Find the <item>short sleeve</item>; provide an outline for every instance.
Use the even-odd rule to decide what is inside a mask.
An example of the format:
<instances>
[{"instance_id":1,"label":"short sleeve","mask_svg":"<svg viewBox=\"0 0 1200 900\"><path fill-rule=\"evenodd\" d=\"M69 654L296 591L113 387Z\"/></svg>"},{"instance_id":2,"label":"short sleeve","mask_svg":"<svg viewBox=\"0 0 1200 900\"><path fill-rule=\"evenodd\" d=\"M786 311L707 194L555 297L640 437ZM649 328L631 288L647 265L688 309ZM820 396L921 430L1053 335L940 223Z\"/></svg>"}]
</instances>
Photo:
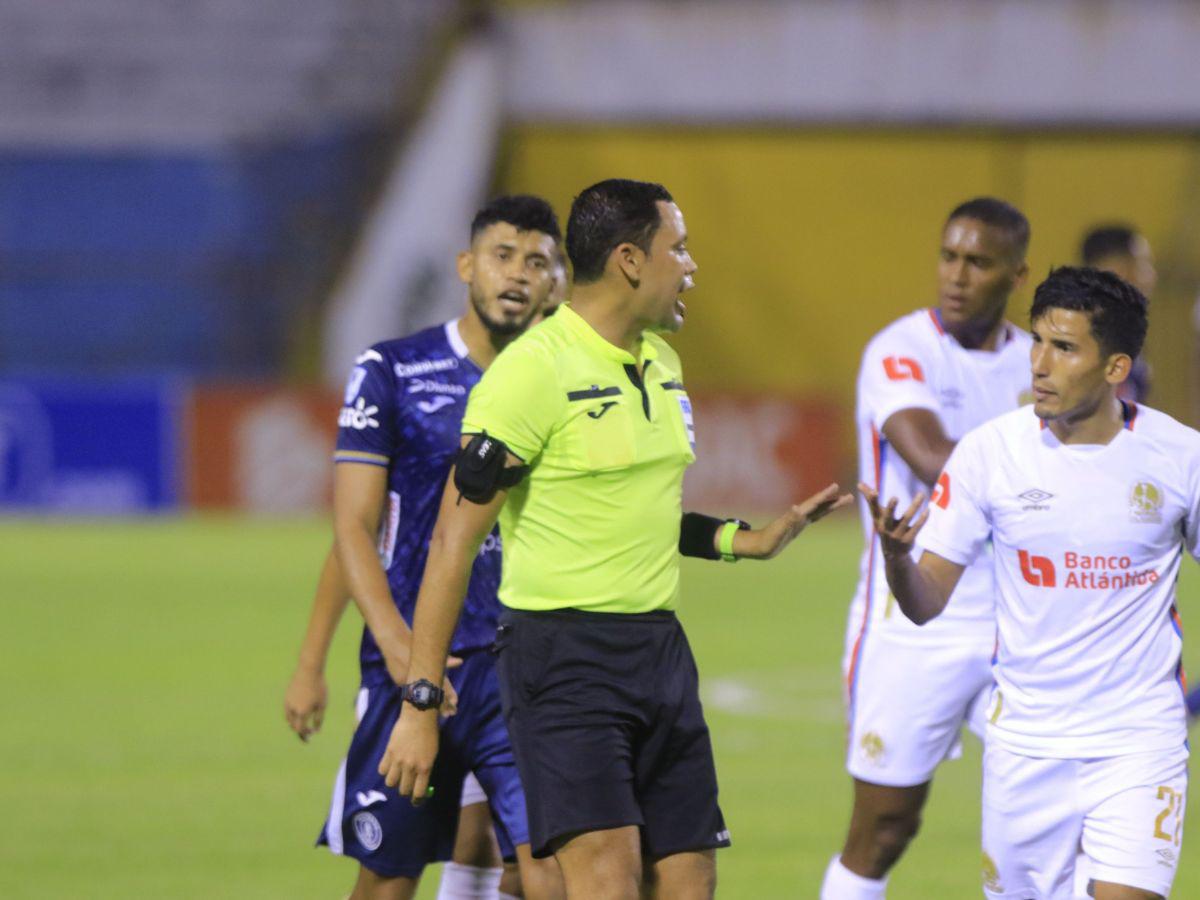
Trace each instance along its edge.
<instances>
[{"instance_id":1,"label":"short sleeve","mask_svg":"<svg viewBox=\"0 0 1200 900\"><path fill-rule=\"evenodd\" d=\"M970 565L984 547L991 534L990 508L987 502L986 476L988 471L985 460L986 444L979 429L969 433L957 444L935 486L929 501L930 516L915 542L920 549L929 551L960 565Z\"/></svg>"},{"instance_id":2,"label":"short sleeve","mask_svg":"<svg viewBox=\"0 0 1200 900\"><path fill-rule=\"evenodd\" d=\"M903 340L901 336L884 333L871 342L865 351L859 381L860 395L866 401L871 412L872 425L881 430L889 417L900 410L914 408L928 409L937 412L939 408L936 396L927 379L928 362L911 342Z\"/></svg>"},{"instance_id":3,"label":"short sleeve","mask_svg":"<svg viewBox=\"0 0 1200 900\"><path fill-rule=\"evenodd\" d=\"M1188 498L1188 511L1184 526L1184 541L1187 549L1194 559L1200 562L1200 455L1191 455L1191 475L1189 484L1190 494Z\"/></svg>"},{"instance_id":4,"label":"short sleeve","mask_svg":"<svg viewBox=\"0 0 1200 900\"><path fill-rule=\"evenodd\" d=\"M470 394L462 426L463 434L486 432L504 442L512 452L526 462L530 462L540 454L554 427L561 417L565 398L552 363L537 349L519 344L501 353L488 369Z\"/></svg>"},{"instance_id":5,"label":"short sleeve","mask_svg":"<svg viewBox=\"0 0 1200 900\"><path fill-rule=\"evenodd\" d=\"M335 462L353 462L388 466L395 451L399 429L395 384L392 371L381 353L371 348L359 356L346 384L342 408L339 414Z\"/></svg>"}]
</instances>

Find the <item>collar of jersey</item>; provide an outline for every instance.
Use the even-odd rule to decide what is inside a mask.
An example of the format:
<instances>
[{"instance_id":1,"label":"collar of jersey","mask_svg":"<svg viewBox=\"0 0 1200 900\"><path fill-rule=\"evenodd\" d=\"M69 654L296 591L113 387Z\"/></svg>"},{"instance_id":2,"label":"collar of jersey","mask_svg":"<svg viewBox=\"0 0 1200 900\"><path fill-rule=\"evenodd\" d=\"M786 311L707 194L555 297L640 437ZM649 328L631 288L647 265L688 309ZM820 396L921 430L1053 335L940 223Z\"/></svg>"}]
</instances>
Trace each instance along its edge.
<instances>
[{"instance_id":1,"label":"collar of jersey","mask_svg":"<svg viewBox=\"0 0 1200 900\"><path fill-rule=\"evenodd\" d=\"M469 349L461 335L460 326L461 319L453 319L445 322L445 334L449 344L456 356L460 359L466 359L469 355Z\"/></svg>"},{"instance_id":2,"label":"collar of jersey","mask_svg":"<svg viewBox=\"0 0 1200 900\"><path fill-rule=\"evenodd\" d=\"M640 360L625 350L611 343L598 334L586 321L567 304L563 304L556 315L561 318L564 326L579 337L588 347L602 356L626 365L636 365ZM657 350L652 342L647 340L644 332L641 337L641 360L652 360L658 357Z\"/></svg>"}]
</instances>

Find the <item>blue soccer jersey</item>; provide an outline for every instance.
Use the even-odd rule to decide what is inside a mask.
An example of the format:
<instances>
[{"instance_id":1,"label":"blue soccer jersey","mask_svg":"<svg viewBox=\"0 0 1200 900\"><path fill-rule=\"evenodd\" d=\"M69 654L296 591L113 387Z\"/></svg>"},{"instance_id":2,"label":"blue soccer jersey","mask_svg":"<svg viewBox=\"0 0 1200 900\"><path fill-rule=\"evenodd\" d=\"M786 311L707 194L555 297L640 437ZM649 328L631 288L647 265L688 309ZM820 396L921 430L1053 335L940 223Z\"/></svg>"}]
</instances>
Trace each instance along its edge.
<instances>
[{"instance_id":1,"label":"blue soccer jersey","mask_svg":"<svg viewBox=\"0 0 1200 900\"><path fill-rule=\"evenodd\" d=\"M470 358L454 321L406 337L376 344L359 356L349 379L340 416L335 462L379 465L388 469L388 491L379 529L378 548L395 604L410 627L443 490L460 443L460 428L468 394L483 372ZM457 653L488 646L494 638L499 610L497 595L501 573L500 537L496 529L485 540L474 563L462 613L452 641L451 652ZM390 681L380 652L368 628L364 630L360 653L363 684L370 686Z\"/></svg>"}]
</instances>

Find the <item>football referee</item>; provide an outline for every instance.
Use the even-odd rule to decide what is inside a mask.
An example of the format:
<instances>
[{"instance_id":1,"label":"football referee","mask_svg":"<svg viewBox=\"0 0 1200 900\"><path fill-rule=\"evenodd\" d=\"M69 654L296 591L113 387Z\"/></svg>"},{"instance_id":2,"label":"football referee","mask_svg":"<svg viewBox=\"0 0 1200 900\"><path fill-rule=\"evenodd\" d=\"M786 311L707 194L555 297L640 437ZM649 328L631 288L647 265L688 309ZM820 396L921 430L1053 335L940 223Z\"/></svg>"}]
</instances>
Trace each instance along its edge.
<instances>
[{"instance_id":1,"label":"football referee","mask_svg":"<svg viewBox=\"0 0 1200 900\"><path fill-rule=\"evenodd\" d=\"M416 609L406 699L379 770L405 796L423 798L438 746L438 709L443 668L474 555L499 516L504 547L497 673L507 722L526 795L534 856L556 855L570 898L638 898L644 881L669 897L707 898L715 892L715 849L730 843L721 812L709 733L700 708L696 665L674 611L679 599L679 554L715 559L771 558L811 522L851 500L832 485L761 529L681 510L683 471L695 459L692 416L677 355L657 333L679 330L686 312L680 296L692 286L696 266L689 253L682 212L662 185L610 179L585 189L571 206L566 243L576 278L572 302L512 344L487 371L470 396L463 424L463 446L441 504Z\"/></svg>"}]
</instances>

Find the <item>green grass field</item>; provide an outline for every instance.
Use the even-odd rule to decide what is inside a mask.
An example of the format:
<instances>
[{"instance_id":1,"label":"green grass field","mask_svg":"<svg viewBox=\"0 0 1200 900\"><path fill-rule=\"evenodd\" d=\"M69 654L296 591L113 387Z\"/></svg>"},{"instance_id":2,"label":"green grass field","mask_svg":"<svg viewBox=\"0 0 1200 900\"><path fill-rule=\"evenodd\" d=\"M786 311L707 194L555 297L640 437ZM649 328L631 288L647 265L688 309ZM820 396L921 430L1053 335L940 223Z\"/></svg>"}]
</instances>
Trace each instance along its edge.
<instances>
[{"instance_id":1,"label":"green grass field","mask_svg":"<svg viewBox=\"0 0 1200 900\"><path fill-rule=\"evenodd\" d=\"M5 686L0 704L0 898L339 898L348 892L355 866L311 847L324 815L333 776L349 735L356 682L356 620L342 629L329 671L331 707L323 732L305 747L283 724L282 694L293 663L329 527L316 521L187 518L120 522L0 521L0 678ZM848 816L849 782L843 771L839 664L846 604L853 588L859 542L856 522L846 516L814 527L782 558L769 564L686 564L684 617L704 678L708 717L715 736L723 804L736 846L720 854L720 898L814 898L826 861L838 846ZM971 740L966 757L939 772L922 835L892 878L891 900L979 897L978 747ZM1194 837L1185 847L1174 897L1200 897L1200 850ZM1186 562L1181 607L1186 621L1200 594L1196 567ZM429 871L421 897L434 896L437 872Z\"/></svg>"}]
</instances>

